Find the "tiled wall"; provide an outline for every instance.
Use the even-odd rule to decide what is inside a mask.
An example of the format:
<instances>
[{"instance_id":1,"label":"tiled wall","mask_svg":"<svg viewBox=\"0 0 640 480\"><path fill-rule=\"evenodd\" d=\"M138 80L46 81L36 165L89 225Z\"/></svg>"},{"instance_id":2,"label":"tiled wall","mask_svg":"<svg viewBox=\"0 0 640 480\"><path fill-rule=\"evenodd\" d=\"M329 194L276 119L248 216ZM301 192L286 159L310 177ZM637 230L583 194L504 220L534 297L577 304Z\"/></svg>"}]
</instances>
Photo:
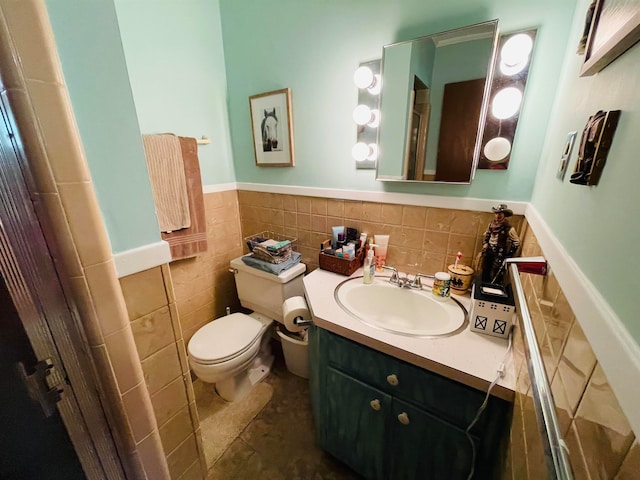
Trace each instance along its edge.
<instances>
[{"instance_id":1,"label":"tiled wall","mask_svg":"<svg viewBox=\"0 0 640 480\"><path fill-rule=\"evenodd\" d=\"M575 478L580 480L637 479L640 474L640 446L633 433L597 360L552 271L545 277L525 274L521 276L533 325L551 387L561 432L570 450L570 462ZM510 456L506 466L505 478L516 480L547 478L540 435L536 418L527 366L524 360L524 349L521 331L517 330L514 336L514 358L518 373L517 388L511 432ZM529 228L524 238L522 256L543 255L534 235Z\"/></svg>"},{"instance_id":2,"label":"tiled wall","mask_svg":"<svg viewBox=\"0 0 640 480\"><path fill-rule=\"evenodd\" d=\"M61 70L44 0L0 0L0 64L2 101L9 105L15 114L15 124L11 126L19 133L18 144L24 146L24 167L34 181L30 186L32 198L71 310L78 313L78 318L86 336L87 346L97 372L95 379L119 456L127 478L166 479L169 475L156 422L153 416L121 289L117 279L109 243L73 115L67 90Z\"/></svg>"},{"instance_id":3,"label":"tiled wall","mask_svg":"<svg viewBox=\"0 0 640 480\"><path fill-rule=\"evenodd\" d=\"M159 430L160 437L172 479L193 480L202 478L206 469L198 417L183 337L175 301L169 266L165 265L132 275L120 279L137 351L141 362L145 383L139 388L147 388L151 398L151 405ZM144 420L138 417L131 419L134 433L140 430L135 422ZM141 402L135 394L124 401Z\"/></svg>"},{"instance_id":4,"label":"tiled wall","mask_svg":"<svg viewBox=\"0 0 640 480\"><path fill-rule=\"evenodd\" d=\"M493 217L492 212L478 212L383 203L356 201L245 191L238 191L242 232L244 236L265 230L297 237L299 250L308 272L318 267L318 256L320 243L331 236L331 227L341 225L357 228L361 233L390 235L387 264L407 273L433 273L444 269L453 262L458 251L462 252L462 262L470 266L481 247L483 234ZM522 216L515 216L509 220L518 231L522 221Z\"/></svg>"},{"instance_id":5,"label":"tiled wall","mask_svg":"<svg viewBox=\"0 0 640 480\"><path fill-rule=\"evenodd\" d=\"M236 292L233 274L229 272L230 261L243 253L242 238L238 210L237 191L209 193L204 195L205 212L207 224L208 251L193 258L172 262L170 266L177 306L186 345L196 330L213 319L224 315L226 307L230 307L232 312L236 312L240 307Z\"/></svg>"}]
</instances>

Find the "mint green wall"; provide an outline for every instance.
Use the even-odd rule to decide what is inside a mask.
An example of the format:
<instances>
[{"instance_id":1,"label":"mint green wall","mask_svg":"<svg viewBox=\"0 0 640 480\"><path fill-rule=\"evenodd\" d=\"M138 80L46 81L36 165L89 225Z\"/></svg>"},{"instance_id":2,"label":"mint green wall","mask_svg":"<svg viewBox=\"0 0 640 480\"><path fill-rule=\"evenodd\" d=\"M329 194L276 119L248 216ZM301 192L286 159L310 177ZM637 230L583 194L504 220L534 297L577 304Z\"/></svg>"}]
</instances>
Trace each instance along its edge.
<instances>
[{"instance_id":1,"label":"mint green wall","mask_svg":"<svg viewBox=\"0 0 640 480\"><path fill-rule=\"evenodd\" d=\"M360 0L345 2L301 2L297 0L273 0L267 3L256 0L220 0L229 101L230 123L237 181L334 188L342 188L518 200L529 200L552 102L575 5L574 1L543 0L536 2L521 0L463 0L452 2L429 0ZM359 63L381 57L383 45L494 18L500 18L500 30L504 32L539 26L535 57L510 168L505 172L479 171L473 184L467 186L390 184L374 181L374 171L356 169L350 153L357 132L350 116L357 100L357 92L351 77ZM253 94L284 88L292 88L296 163L294 168L261 168L255 166L250 127L248 97Z\"/></svg>"},{"instance_id":2,"label":"mint green wall","mask_svg":"<svg viewBox=\"0 0 640 480\"><path fill-rule=\"evenodd\" d=\"M64 74L100 206L114 253L159 241L160 237L139 129L121 43L116 14L112 0L95 0L83 2L72 0L47 0L46 3L61 59Z\"/></svg>"},{"instance_id":3,"label":"mint green wall","mask_svg":"<svg viewBox=\"0 0 640 480\"><path fill-rule=\"evenodd\" d=\"M560 82L536 181L532 202L571 256L620 317L636 341L640 342L639 302L637 289L640 258L637 252L640 241L640 190L637 185L640 178L640 135L640 43L595 76L579 78L582 57L575 54L589 0L579 0ZM569 177L575 167L580 136L588 117L599 110L623 110L599 185L594 188L569 184ZM555 176L566 136L569 131L578 131L576 143L565 179L562 183Z\"/></svg>"},{"instance_id":4,"label":"mint green wall","mask_svg":"<svg viewBox=\"0 0 640 480\"><path fill-rule=\"evenodd\" d=\"M218 0L161 1L155 0L115 0L124 50L140 128L143 133L172 132L182 136L199 137L206 134L212 143L198 148L203 184L215 184L235 181L233 166L226 99L226 79Z\"/></svg>"}]
</instances>

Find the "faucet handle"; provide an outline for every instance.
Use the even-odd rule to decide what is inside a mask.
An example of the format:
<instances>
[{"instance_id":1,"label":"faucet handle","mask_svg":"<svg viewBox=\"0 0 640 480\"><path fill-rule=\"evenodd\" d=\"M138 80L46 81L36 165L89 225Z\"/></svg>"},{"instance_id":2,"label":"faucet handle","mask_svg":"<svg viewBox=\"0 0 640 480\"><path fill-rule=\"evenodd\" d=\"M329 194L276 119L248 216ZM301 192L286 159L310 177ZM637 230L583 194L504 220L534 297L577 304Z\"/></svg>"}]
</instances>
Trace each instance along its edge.
<instances>
[{"instance_id":1,"label":"faucet handle","mask_svg":"<svg viewBox=\"0 0 640 480\"><path fill-rule=\"evenodd\" d=\"M399 282L399 278L397 269L395 267L383 265L382 267L383 269L392 271L392 274L389 280L390 284L391 283L397 284Z\"/></svg>"},{"instance_id":2,"label":"faucet handle","mask_svg":"<svg viewBox=\"0 0 640 480\"><path fill-rule=\"evenodd\" d=\"M434 275L430 275L419 273L417 273L409 285L410 288L418 289L422 289L422 283L420 279L421 278L428 278L432 279L435 278Z\"/></svg>"}]
</instances>

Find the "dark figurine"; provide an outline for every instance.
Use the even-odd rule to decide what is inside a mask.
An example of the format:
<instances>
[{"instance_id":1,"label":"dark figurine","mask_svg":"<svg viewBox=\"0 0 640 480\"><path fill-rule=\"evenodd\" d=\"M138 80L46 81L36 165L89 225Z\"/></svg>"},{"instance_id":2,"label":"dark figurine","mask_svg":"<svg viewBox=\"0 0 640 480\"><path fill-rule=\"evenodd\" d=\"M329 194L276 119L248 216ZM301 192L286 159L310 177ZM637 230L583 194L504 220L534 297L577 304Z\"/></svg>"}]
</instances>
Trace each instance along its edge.
<instances>
[{"instance_id":1,"label":"dark figurine","mask_svg":"<svg viewBox=\"0 0 640 480\"><path fill-rule=\"evenodd\" d=\"M496 207L492 207L492 211L495 215L494 219L489 225L484 235L481 256L481 278L483 282L502 285L505 271L504 262L507 258L514 256L520 244L520 240L515 228L514 229L506 218L513 215L512 210L508 208L504 203Z\"/></svg>"}]
</instances>

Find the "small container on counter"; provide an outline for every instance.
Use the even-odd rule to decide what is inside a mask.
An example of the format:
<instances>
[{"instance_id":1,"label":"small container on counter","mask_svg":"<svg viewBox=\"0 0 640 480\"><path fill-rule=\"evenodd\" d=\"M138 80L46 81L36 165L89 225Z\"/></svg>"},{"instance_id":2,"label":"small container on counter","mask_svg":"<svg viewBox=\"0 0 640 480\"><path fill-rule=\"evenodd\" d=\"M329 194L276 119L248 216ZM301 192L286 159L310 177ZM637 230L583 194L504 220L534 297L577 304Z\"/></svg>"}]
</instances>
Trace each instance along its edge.
<instances>
[{"instance_id":1,"label":"small container on counter","mask_svg":"<svg viewBox=\"0 0 640 480\"><path fill-rule=\"evenodd\" d=\"M474 271L470 266L459 264L452 264L448 266L448 272L451 276L451 289L454 294L464 294L470 287L473 277Z\"/></svg>"},{"instance_id":2,"label":"small container on counter","mask_svg":"<svg viewBox=\"0 0 640 480\"><path fill-rule=\"evenodd\" d=\"M433 295L441 299L446 299L450 297L451 289L450 290L451 282L451 275L445 272L437 272L434 277L434 280L432 290Z\"/></svg>"}]
</instances>

